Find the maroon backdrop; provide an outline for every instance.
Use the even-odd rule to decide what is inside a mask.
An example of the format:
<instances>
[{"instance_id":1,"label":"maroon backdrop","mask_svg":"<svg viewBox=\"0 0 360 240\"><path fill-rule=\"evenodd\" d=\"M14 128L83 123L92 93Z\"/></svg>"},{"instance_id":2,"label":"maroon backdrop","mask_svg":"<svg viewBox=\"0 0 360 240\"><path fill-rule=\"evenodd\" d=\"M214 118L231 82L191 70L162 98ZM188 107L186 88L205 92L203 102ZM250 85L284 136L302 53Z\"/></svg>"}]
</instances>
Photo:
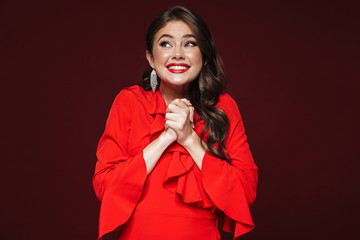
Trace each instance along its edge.
<instances>
[{"instance_id":1,"label":"maroon backdrop","mask_svg":"<svg viewBox=\"0 0 360 240\"><path fill-rule=\"evenodd\" d=\"M91 182L96 160L95 153L98 139L102 133L111 103L121 88L132 85L139 81L146 66L144 35L153 16L173 5L185 5L195 10L205 19L213 33L218 50L224 61L228 79L228 92L236 99L243 117L251 149L259 169L258 199L252 208L256 229L244 236L244 239L357 239L360 235L356 228L359 221L359 186L356 182L359 165L359 142L355 127L358 122L359 105L355 98L359 84L359 76L354 67L359 67L359 28L355 24L359 14L352 2L288 1L188 1L96 1L9 1L0 1L0 11L1 146L5 155L1 162L1 191L0 238L8 240L70 239L79 240L96 239L99 207Z\"/></svg>"}]
</instances>

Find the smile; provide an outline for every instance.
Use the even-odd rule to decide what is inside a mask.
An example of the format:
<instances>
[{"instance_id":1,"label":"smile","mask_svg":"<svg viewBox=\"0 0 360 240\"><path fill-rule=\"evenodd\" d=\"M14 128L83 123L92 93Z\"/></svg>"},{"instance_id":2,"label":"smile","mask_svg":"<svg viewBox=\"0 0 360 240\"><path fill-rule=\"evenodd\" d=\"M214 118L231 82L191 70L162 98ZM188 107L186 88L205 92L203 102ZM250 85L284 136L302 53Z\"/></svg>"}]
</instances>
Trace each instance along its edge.
<instances>
[{"instance_id":1,"label":"smile","mask_svg":"<svg viewBox=\"0 0 360 240\"><path fill-rule=\"evenodd\" d=\"M185 72L189 70L190 68L190 66L186 64L178 64L172 63L166 66L166 67L171 73L180 74Z\"/></svg>"}]
</instances>

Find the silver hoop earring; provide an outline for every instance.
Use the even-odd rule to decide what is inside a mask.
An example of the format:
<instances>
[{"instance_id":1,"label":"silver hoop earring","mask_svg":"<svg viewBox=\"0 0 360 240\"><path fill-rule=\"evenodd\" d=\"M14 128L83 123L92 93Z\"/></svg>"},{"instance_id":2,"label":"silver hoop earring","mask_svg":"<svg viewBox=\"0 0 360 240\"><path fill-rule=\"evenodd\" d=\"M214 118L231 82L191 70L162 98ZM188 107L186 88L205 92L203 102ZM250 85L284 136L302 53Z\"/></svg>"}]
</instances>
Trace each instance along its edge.
<instances>
[{"instance_id":1,"label":"silver hoop earring","mask_svg":"<svg viewBox=\"0 0 360 240\"><path fill-rule=\"evenodd\" d=\"M155 93L158 83L157 79L157 75L155 69L153 69L150 76L150 85L153 91L153 93Z\"/></svg>"}]
</instances>

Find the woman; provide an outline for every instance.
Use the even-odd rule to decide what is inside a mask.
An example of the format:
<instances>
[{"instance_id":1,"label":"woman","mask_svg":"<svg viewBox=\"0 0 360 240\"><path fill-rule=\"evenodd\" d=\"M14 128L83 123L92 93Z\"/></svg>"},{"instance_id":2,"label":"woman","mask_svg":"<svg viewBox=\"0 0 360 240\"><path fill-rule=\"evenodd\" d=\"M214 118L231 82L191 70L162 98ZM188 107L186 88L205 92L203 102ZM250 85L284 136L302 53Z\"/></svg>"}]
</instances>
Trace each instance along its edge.
<instances>
[{"instance_id":1,"label":"woman","mask_svg":"<svg viewBox=\"0 0 360 240\"><path fill-rule=\"evenodd\" d=\"M146 55L149 65L143 76L143 81L137 85L122 90L116 98L111 109L104 133L99 142L97 153L98 160L93 181L95 191L101 203L99 229L99 239L109 232L120 231L120 240L127 239L220 239L218 228L218 215L224 216L224 231L235 231L235 238L251 230L254 226L248 209L256 197L257 175L257 168L253 160L247 143L241 118L236 104L230 96L222 93L224 86L224 77L211 35L206 25L198 15L184 7L175 7L156 17L150 26L146 37L147 47Z\"/></svg>"}]
</instances>

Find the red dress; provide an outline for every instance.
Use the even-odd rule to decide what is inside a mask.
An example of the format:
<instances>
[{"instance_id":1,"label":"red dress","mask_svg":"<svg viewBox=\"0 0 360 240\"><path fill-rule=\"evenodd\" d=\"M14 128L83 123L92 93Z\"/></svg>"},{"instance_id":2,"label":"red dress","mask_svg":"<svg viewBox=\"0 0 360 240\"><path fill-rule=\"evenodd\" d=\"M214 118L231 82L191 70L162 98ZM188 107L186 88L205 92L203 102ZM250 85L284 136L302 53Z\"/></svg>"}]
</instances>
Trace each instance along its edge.
<instances>
[{"instance_id":1,"label":"red dress","mask_svg":"<svg viewBox=\"0 0 360 240\"><path fill-rule=\"evenodd\" d=\"M201 172L188 153L181 145L174 143L166 150L151 173L147 176L142 150L164 130L166 105L159 90L153 93L135 85L120 92L113 104L106 125L106 129L99 142L97 153L98 158L93 183L96 194L101 203L99 226L99 240L106 234L115 230L120 230L120 240L131 239L171 239L175 240L180 239L214 240L220 238L217 228L217 221L216 210L223 212L225 216L223 230L228 231L235 231L234 239L251 230L254 226L249 209L256 197L257 177L257 167L254 162L248 146L241 117L236 104L232 98L226 94L221 95L217 106L225 112L229 119L229 130L226 142L226 148L231 158L231 164L206 152L203 159ZM199 136L204 128L204 122L195 112L195 130Z\"/></svg>"}]
</instances>

